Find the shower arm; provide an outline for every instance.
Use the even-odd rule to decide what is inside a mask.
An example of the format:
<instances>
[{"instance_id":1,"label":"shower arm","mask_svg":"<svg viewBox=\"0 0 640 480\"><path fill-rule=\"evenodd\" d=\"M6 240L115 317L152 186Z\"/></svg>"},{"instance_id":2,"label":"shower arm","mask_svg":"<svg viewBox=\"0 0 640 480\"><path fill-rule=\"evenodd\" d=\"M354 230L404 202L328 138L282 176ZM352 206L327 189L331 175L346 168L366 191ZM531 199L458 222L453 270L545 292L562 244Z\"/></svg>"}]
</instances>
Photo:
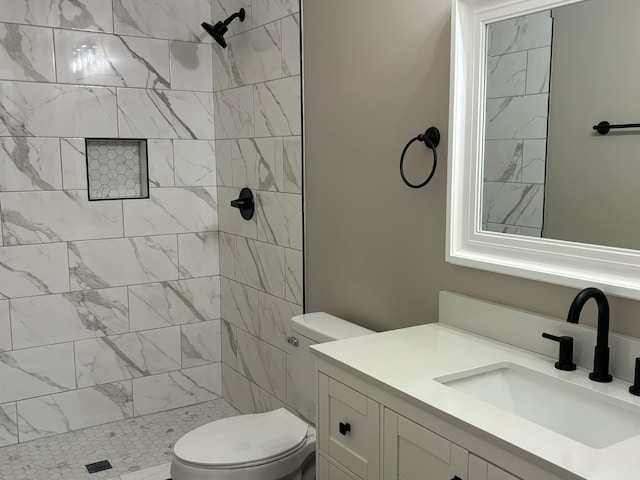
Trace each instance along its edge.
<instances>
[{"instance_id":1,"label":"shower arm","mask_svg":"<svg viewBox=\"0 0 640 480\"><path fill-rule=\"evenodd\" d=\"M245 18L245 12L244 8L242 8L237 12L235 13L230 16L223 22L225 26L228 26L234 19L239 17L241 22L243 22Z\"/></svg>"}]
</instances>

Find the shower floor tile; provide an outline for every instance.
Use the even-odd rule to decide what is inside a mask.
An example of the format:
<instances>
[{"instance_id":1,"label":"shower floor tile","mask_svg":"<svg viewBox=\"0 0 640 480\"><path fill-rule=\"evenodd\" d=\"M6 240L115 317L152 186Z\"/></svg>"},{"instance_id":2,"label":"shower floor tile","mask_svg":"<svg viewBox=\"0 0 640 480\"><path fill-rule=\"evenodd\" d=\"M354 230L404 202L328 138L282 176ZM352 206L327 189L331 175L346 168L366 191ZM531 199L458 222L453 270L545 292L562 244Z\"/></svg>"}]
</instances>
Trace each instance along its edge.
<instances>
[{"instance_id":1,"label":"shower floor tile","mask_svg":"<svg viewBox=\"0 0 640 480\"><path fill-rule=\"evenodd\" d=\"M7 480L166 480L173 443L190 430L211 421L240 414L223 399L213 401L81 430L0 448L0 479ZM90 475L83 465L107 459L114 468Z\"/></svg>"}]
</instances>

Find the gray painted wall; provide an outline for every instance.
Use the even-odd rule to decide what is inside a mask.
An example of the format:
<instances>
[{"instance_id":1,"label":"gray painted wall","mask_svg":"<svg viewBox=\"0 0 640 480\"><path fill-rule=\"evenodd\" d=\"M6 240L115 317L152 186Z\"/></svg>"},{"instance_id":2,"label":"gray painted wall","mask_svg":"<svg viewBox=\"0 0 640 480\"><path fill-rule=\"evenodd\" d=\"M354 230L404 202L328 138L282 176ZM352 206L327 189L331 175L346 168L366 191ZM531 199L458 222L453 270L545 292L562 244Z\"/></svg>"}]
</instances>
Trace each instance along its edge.
<instances>
[{"instance_id":1,"label":"gray painted wall","mask_svg":"<svg viewBox=\"0 0 640 480\"><path fill-rule=\"evenodd\" d=\"M563 319L577 290L445 264L446 206L446 173L450 51L450 0L408 0L399 4L382 0L371 0L364 9L361 3L338 0L304 0L303 7L305 134L306 310L324 310L380 331L436 321L439 290L446 289ZM441 162L433 182L420 190L411 190L402 183L398 170L399 155L407 140L431 124L440 127L444 141L439 150ZM640 337L640 304L631 300L612 298L612 330ZM428 152L417 150L413 159L420 164L415 181L430 168ZM585 309L585 323L593 324L593 305Z\"/></svg>"},{"instance_id":2,"label":"gray painted wall","mask_svg":"<svg viewBox=\"0 0 640 480\"><path fill-rule=\"evenodd\" d=\"M638 183L640 176L640 135L630 130L601 136L592 132L592 126L604 120L614 123L632 123L638 121L639 101L637 79L640 74L639 62L627 60L636 58L640 35L635 24L640 15L640 4L634 0L614 0L605 2L592 0L553 10L555 19L549 128L547 195L545 207L544 237L636 249L640 249L640 224L637 220L637 207L640 202Z\"/></svg>"}]
</instances>

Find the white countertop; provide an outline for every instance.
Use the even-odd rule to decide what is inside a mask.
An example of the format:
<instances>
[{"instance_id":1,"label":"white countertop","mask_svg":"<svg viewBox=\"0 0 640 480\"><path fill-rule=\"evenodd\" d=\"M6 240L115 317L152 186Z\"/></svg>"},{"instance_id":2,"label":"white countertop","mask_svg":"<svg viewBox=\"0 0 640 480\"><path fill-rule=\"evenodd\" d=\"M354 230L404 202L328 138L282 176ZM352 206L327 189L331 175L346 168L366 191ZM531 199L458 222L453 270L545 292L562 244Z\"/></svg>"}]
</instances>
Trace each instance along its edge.
<instances>
[{"instance_id":1,"label":"white countertop","mask_svg":"<svg viewBox=\"0 0 640 480\"><path fill-rule=\"evenodd\" d=\"M640 406L640 398L631 396L628 392L629 383L615 378L613 383L603 384L588 380L589 371L579 367L576 372L565 372L554 369L554 359L469 333L441 324L425 325L317 345L312 347L318 357L358 375L391 392L402 392L417 404L431 407L442 413L445 419L455 418L464 424L472 426L581 478L592 480L604 480L640 478L640 435L600 450L590 447L439 383L433 379L459 372L502 362L510 362L583 387L610 395L636 408Z\"/></svg>"}]
</instances>

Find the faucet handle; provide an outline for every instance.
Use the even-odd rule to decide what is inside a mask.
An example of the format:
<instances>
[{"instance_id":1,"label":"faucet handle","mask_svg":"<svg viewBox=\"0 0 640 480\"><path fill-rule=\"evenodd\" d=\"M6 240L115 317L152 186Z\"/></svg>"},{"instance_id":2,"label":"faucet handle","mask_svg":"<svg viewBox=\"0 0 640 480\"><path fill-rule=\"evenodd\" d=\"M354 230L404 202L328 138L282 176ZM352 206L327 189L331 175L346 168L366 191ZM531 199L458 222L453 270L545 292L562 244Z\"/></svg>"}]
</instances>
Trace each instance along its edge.
<instances>
[{"instance_id":1,"label":"faucet handle","mask_svg":"<svg viewBox=\"0 0 640 480\"><path fill-rule=\"evenodd\" d=\"M573 361L573 337L569 336L560 336L560 337L543 332L542 337L558 342L559 342L559 361L555 363L555 368L564 371L572 371L576 370L576 365Z\"/></svg>"}]
</instances>

